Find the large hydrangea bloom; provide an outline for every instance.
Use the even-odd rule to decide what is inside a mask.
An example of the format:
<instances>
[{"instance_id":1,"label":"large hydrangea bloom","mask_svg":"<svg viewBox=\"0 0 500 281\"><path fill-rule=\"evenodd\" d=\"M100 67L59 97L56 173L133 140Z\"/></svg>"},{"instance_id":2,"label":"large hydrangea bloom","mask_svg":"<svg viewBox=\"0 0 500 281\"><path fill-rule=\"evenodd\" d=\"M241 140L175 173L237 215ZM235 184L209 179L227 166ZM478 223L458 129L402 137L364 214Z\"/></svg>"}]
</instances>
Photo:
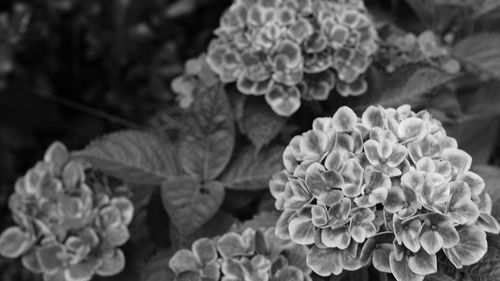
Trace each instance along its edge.
<instances>
[{"instance_id":1,"label":"large hydrangea bloom","mask_svg":"<svg viewBox=\"0 0 500 281\"><path fill-rule=\"evenodd\" d=\"M277 114L285 116L291 115L300 107L301 99L323 100L327 99L331 90L335 88L342 96L361 95L367 90L367 84L363 77L377 48L377 35L362 0L236 0L221 18L220 27L214 32L218 37L211 42L208 52L208 63L224 82L236 82L238 88L242 93L250 95L264 95L268 103Z\"/></svg>"},{"instance_id":2,"label":"large hydrangea bloom","mask_svg":"<svg viewBox=\"0 0 500 281\"><path fill-rule=\"evenodd\" d=\"M9 258L22 257L22 264L32 272L42 273L45 281L83 281L90 280L94 274L105 276L113 275L123 270L125 261L123 252L117 248L128 240L129 236L127 225L131 222L133 214L133 205L126 197L111 197L102 191L96 192L85 182L86 172L83 163L70 159L67 149L60 143L56 142L50 146L45 155L44 160L39 162L17 181L14 194L10 198L9 205L17 225L6 229L0 236L0 254Z\"/></svg>"},{"instance_id":3,"label":"large hydrangea bloom","mask_svg":"<svg viewBox=\"0 0 500 281\"><path fill-rule=\"evenodd\" d=\"M297 245L288 241L284 241L275 236L273 228L256 231L250 228L242 232L230 232L216 238L201 238L194 242L191 249L178 250L170 260L169 265L175 274L175 281L266 281L270 280L277 281L310 281L310 274L311 270L307 267L305 259L307 250L305 246Z\"/></svg>"},{"instance_id":4,"label":"large hydrangea bloom","mask_svg":"<svg viewBox=\"0 0 500 281\"><path fill-rule=\"evenodd\" d=\"M330 118L318 118L314 121L312 130L293 138L284 152L283 158L286 169L275 174L270 183L271 192L276 199L275 207L283 212L276 225L276 234L283 239L290 239L297 244L311 246L306 261L315 273L322 275L339 274L344 270L355 270L372 262L379 271L391 273L400 281L421 281L427 275L437 271L436 253L442 251L457 268L475 263L487 252L486 232L499 233L499 224L491 215L491 199L484 189L486 184L481 177L470 170L472 159L467 153L457 148L456 140L448 136L439 121L433 119L427 111L413 112L407 104L396 109L371 106L359 118L349 107L342 107Z\"/></svg>"}]
</instances>

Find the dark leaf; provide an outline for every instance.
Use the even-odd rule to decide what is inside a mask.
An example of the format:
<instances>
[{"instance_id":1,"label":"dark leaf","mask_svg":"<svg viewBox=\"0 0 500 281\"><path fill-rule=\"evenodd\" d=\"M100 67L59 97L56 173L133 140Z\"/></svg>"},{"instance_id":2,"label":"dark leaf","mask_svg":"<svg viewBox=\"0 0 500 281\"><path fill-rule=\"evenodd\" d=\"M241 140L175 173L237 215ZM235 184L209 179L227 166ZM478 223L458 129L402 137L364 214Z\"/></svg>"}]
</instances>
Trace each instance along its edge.
<instances>
[{"instance_id":1,"label":"dark leaf","mask_svg":"<svg viewBox=\"0 0 500 281\"><path fill-rule=\"evenodd\" d=\"M187 116L185 127L182 134L179 151L179 155L182 166L187 173L192 176L205 181L209 181L215 179L224 169L230 160L234 145L234 136L235 132L233 115L229 101L222 86L217 85L202 92L197 93L194 101Z\"/></svg>"},{"instance_id":2,"label":"dark leaf","mask_svg":"<svg viewBox=\"0 0 500 281\"><path fill-rule=\"evenodd\" d=\"M175 276L174 272L169 268L169 260L178 249L178 247L174 247L166 249L160 251L154 256L149 260L143 273L141 277L141 281L161 281L174 280Z\"/></svg>"},{"instance_id":3,"label":"dark leaf","mask_svg":"<svg viewBox=\"0 0 500 281\"><path fill-rule=\"evenodd\" d=\"M186 176L182 176L166 180L162 186L161 193L164 206L170 216L172 222L182 234L187 235L194 232L211 218L218 210L224 198L224 186L219 182L209 182L203 185L198 181Z\"/></svg>"},{"instance_id":4,"label":"dark leaf","mask_svg":"<svg viewBox=\"0 0 500 281\"><path fill-rule=\"evenodd\" d=\"M473 166L473 170L483 178L486 184L486 190L491 197L493 207L492 211L492 215L498 220L500 219L500 168L495 166L484 165Z\"/></svg>"},{"instance_id":5,"label":"dark leaf","mask_svg":"<svg viewBox=\"0 0 500 281\"><path fill-rule=\"evenodd\" d=\"M452 51L454 56L463 63L471 67L497 79L500 79L500 33L481 33L479 34L473 35L462 40L454 46Z\"/></svg>"},{"instance_id":6,"label":"dark leaf","mask_svg":"<svg viewBox=\"0 0 500 281\"><path fill-rule=\"evenodd\" d=\"M257 155L252 147L247 147L240 152L233 160L229 166L220 177L220 181L223 182L226 187L231 189L246 190L266 189L268 186L269 181L273 174L283 168L282 158L283 148L281 147L271 147L261 151Z\"/></svg>"},{"instance_id":7,"label":"dark leaf","mask_svg":"<svg viewBox=\"0 0 500 281\"><path fill-rule=\"evenodd\" d=\"M475 165L480 164L485 164L489 161L495 146L498 134L499 125L497 117L491 117L487 118L475 119L468 120L464 119L464 122L452 123L443 123L449 136L456 138L460 148L468 152L472 157Z\"/></svg>"},{"instance_id":8,"label":"dark leaf","mask_svg":"<svg viewBox=\"0 0 500 281\"><path fill-rule=\"evenodd\" d=\"M266 145L276 137L286 123L287 119L276 114L267 104L263 98L247 98L244 109L244 113L242 117L239 121L239 125L241 132L245 134L259 150Z\"/></svg>"},{"instance_id":9,"label":"dark leaf","mask_svg":"<svg viewBox=\"0 0 500 281\"><path fill-rule=\"evenodd\" d=\"M387 107L392 106L398 106L404 104L417 105L423 102L424 95L456 78L456 76L445 73L438 69L427 66L423 66L419 64L405 66L391 75L387 75L373 68L369 77L371 87L368 92L356 101L355 108L362 111L370 105L377 104Z\"/></svg>"},{"instance_id":10,"label":"dark leaf","mask_svg":"<svg viewBox=\"0 0 500 281\"><path fill-rule=\"evenodd\" d=\"M424 281L454 281L454 279L449 276L446 275L442 273L437 272L437 273L432 274L425 277Z\"/></svg>"},{"instance_id":11,"label":"dark leaf","mask_svg":"<svg viewBox=\"0 0 500 281\"><path fill-rule=\"evenodd\" d=\"M267 228L274 227L280 215L280 213L276 211L271 211L267 212L262 212L256 215L250 220L248 220L244 222L237 227L238 231L242 231L248 228L251 228L257 230L261 228Z\"/></svg>"},{"instance_id":12,"label":"dark leaf","mask_svg":"<svg viewBox=\"0 0 500 281\"><path fill-rule=\"evenodd\" d=\"M188 235L184 235L179 232L177 228L171 228L170 236L173 244L177 245L181 247L189 248L194 241L200 238L204 237L209 238L224 234L238 221L235 217L230 214L220 211L219 211L209 220L199 228L199 229Z\"/></svg>"},{"instance_id":13,"label":"dark leaf","mask_svg":"<svg viewBox=\"0 0 500 281\"><path fill-rule=\"evenodd\" d=\"M173 145L162 140L155 135L147 132L133 131L122 131L107 135L93 142L84 149L73 153L74 157L81 158L91 163L93 167L105 173L130 183L145 184L159 184L172 176L180 174Z\"/></svg>"}]
</instances>

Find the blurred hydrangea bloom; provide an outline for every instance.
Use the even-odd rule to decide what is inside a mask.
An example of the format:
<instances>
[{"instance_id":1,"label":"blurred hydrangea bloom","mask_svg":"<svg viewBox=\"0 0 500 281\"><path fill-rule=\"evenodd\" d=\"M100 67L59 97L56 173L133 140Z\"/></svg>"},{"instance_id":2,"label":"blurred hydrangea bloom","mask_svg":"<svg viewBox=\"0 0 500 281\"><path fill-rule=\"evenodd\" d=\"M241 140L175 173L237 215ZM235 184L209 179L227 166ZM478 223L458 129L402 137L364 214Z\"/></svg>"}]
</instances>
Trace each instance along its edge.
<instances>
[{"instance_id":1,"label":"blurred hydrangea bloom","mask_svg":"<svg viewBox=\"0 0 500 281\"><path fill-rule=\"evenodd\" d=\"M16 3L10 13L4 12L0 14L0 89L5 87L5 76L9 74L14 68L14 50L21 40L25 33L31 16L31 10L24 4Z\"/></svg>"},{"instance_id":2,"label":"blurred hydrangea bloom","mask_svg":"<svg viewBox=\"0 0 500 281\"><path fill-rule=\"evenodd\" d=\"M206 54L203 54L198 57L188 60L185 64L184 73L180 76L172 80L171 87L173 91L177 94L177 101L181 108L189 108L193 101L195 93L198 90L213 86L219 81L217 76L211 69L207 63Z\"/></svg>"},{"instance_id":3,"label":"blurred hydrangea bloom","mask_svg":"<svg viewBox=\"0 0 500 281\"><path fill-rule=\"evenodd\" d=\"M485 254L487 249L486 232L498 233L500 229L498 222L491 216L491 199L484 189L486 184L481 177L470 170L472 158L465 152L458 149L456 140L448 136L439 121L431 117L427 111L413 112L407 104L396 109L371 106L359 118L349 107L342 107L330 118L316 118L311 130L293 138L283 154L285 169L275 174L270 182L270 191L276 199L275 207L283 212L276 225L276 235L283 239L290 239L297 244L310 246L307 258L308 265L319 275L339 274L344 270L355 270L371 263L380 271L391 273L400 281L419 281L437 270L436 252L442 251L457 268L475 263Z\"/></svg>"},{"instance_id":4,"label":"blurred hydrangea bloom","mask_svg":"<svg viewBox=\"0 0 500 281\"><path fill-rule=\"evenodd\" d=\"M392 26L386 31L387 35L381 35L382 41L378 55L382 59L387 71L391 73L402 66L413 63L426 63L441 69L446 72L451 74L455 74L459 72L461 67L459 62L452 57L445 43L441 41L437 35L433 31L427 30L418 35L412 33L408 33Z\"/></svg>"},{"instance_id":5,"label":"blurred hydrangea bloom","mask_svg":"<svg viewBox=\"0 0 500 281\"><path fill-rule=\"evenodd\" d=\"M310 272L305 259L308 248L288 241L284 241L275 236L274 228L255 230L249 228L241 232L230 232L212 239L204 238L199 239L194 242L191 250L183 249L174 254L169 263L170 268L174 271L177 281L193 281L198 280L211 281L266 281L270 280L277 281L310 281Z\"/></svg>"},{"instance_id":6,"label":"blurred hydrangea bloom","mask_svg":"<svg viewBox=\"0 0 500 281\"><path fill-rule=\"evenodd\" d=\"M103 192L97 192L87 185L85 180L86 174L84 163L70 159L67 149L61 143L57 142L51 145L45 154L44 160L40 161L16 182L15 192L10 198L9 205L17 226L8 227L0 236L0 255L10 258L22 257L22 264L32 272L42 273L45 281L81 281L90 280L94 274L108 276L116 274L125 267L124 253L117 247L125 243L129 237L128 225L133 218L133 205L126 197L111 197Z\"/></svg>"},{"instance_id":7,"label":"blurred hydrangea bloom","mask_svg":"<svg viewBox=\"0 0 500 281\"><path fill-rule=\"evenodd\" d=\"M239 90L246 95L264 95L268 103L277 114L285 116L291 115L300 107L301 99L312 100L326 100L334 87L343 96L363 94L367 88L363 75L371 63L372 56L377 50L377 33L361 0L236 0L221 18L220 27L214 32L218 37L211 42L208 52L208 63L224 82L236 82Z\"/></svg>"}]
</instances>

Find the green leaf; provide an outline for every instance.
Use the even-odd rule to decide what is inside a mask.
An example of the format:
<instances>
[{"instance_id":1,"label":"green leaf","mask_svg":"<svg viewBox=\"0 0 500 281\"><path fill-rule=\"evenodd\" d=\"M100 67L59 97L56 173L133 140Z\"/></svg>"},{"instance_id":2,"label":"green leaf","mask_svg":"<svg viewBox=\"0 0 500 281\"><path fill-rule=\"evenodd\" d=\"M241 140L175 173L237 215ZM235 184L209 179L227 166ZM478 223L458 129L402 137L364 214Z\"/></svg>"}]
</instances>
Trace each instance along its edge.
<instances>
[{"instance_id":1,"label":"green leaf","mask_svg":"<svg viewBox=\"0 0 500 281\"><path fill-rule=\"evenodd\" d=\"M377 104L387 107L393 107L405 104L417 105L423 103L424 95L441 86L442 86L456 78L456 76L445 73L439 69L419 64L414 64L403 67L393 74L388 75L374 68L372 68L368 78L370 87L369 92L362 96L355 101L354 107L358 110L363 110L370 105Z\"/></svg>"},{"instance_id":2,"label":"green leaf","mask_svg":"<svg viewBox=\"0 0 500 281\"><path fill-rule=\"evenodd\" d=\"M287 118L282 117L276 114L267 104L264 99L255 97L246 99L243 116L239 121L239 127L242 133L246 135L257 148L259 150L266 145L276 137L287 122Z\"/></svg>"},{"instance_id":3,"label":"green leaf","mask_svg":"<svg viewBox=\"0 0 500 281\"><path fill-rule=\"evenodd\" d=\"M213 181L202 185L199 181L186 176L180 176L168 180L164 182L161 189L161 193L164 206L170 216L172 222L182 234L188 235L194 232L211 218L217 211L221 205L224 198L224 187L222 183Z\"/></svg>"},{"instance_id":4,"label":"green leaf","mask_svg":"<svg viewBox=\"0 0 500 281\"><path fill-rule=\"evenodd\" d=\"M254 190L267 188L270 179L274 173L284 168L282 159L283 147L271 147L261 151L257 155L252 147L247 147L240 152L233 160L229 166L220 177L220 181L224 183L227 188L242 190Z\"/></svg>"},{"instance_id":5,"label":"green leaf","mask_svg":"<svg viewBox=\"0 0 500 281\"><path fill-rule=\"evenodd\" d=\"M121 131L104 136L93 142L84 149L73 154L74 157L84 159L93 165L93 167L107 174L131 183L140 184L160 184L166 179L179 174L179 169L177 165L177 159L173 145L164 141L152 133L136 131Z\"/></svg>"},{"instance_id":6,"label":"green leaf","mask_svg":"<svg viewBox=\"0 0 500 281\"><path fill-rule=\"evenodd\" d=\"M229 162L231 157L235 142L234 138L235 132L233 114L229 101L223 87L219 84L202 92L197 93L194 101L186 117L186 123L182 133L179 151L179 155L182 167L190 175L204 181L209 181L215 179L224 169Z\"/></svg>"},{"instance_id":7,"label":"green leaf","mask_svg":"<svg viewBox=\"0 0 500 281\"><path fill-rule=\"evenodd\" d=\"M500 79L500 33L480 33L466 38L457 43L453 48L452 53L461 62L472 67L473 69L478 70L496 79Z\"/></svg>"}]
</instances>

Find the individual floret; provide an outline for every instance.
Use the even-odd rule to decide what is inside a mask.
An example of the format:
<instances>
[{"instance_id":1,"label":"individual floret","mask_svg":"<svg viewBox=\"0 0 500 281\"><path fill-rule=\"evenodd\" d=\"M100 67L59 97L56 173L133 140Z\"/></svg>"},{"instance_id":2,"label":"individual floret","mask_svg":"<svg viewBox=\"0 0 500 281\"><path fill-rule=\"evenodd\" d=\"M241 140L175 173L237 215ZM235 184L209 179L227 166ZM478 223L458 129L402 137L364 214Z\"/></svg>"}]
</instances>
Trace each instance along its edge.
<instances>
[{"instance_id":1,"label":"individual floret","mask_svg":"<svg viewBox=\"0 0 500 281\"><path fill-rule=\"evenodd\" d=\"M288 241L284 241L275 236L274 228L257 230L249 228L242 232L230 232L215 238L202 238L195 241L190 249L182 249L175 253L169 262L169 266L174 272L176 281L187 280L228 281L266 281L270 280L283 281L310 281L310 271L305 262L306 247L297 245Z\"/></svg>"},{"instance_id":2,"label":"individual floret","mask_svg":"<svg viewBox=\"0 0 500 281\"><path fill-rule=\"evenodd\" d=\"M348 107L341 107L331 118L325 117L314 119L312 129L292 139L284 152L283 158L285 169L275 174L270 181L271 194L276 198L276 209L283 211L276 225L276 236L309 247L307 262L311 269L320 275L340 274L343 270L356 270L371 263L380 271L393 274L398 281L418 281L437 271L436 253L442 251L457 268L476 263L487 252L486 232L499 233L500 225L491 215L491 199L484 189L485 184L482 178L470 170L472 159L467 153L459 149L456 140L447 136L439 121L431 117L427 111L413 112L407 104L396 109L371 106L359 117Z\"/></svg>"},{"instance_id":3,"label":"individual floret","mask_svg":"<svg viewBox=\"0 0 500 281\"><path fill-rule=\"evenodd\" d=\"M62 143L56 142L50 146L45 155L44 160L39 162L17 181L14 194L10 198L9 204L17 226L8 227L0 236L0 254L9 258L22 257L22 263L30 271L43 274L44 281L81 281L90 280L94 274L105 276L115 275L124 268L125 260L123 252L116 247L124 244L129 238L129 232L127 226L133 218L133 205L126 197L113 197L100 190L94 190L86 182L86 167L84 163L70 159L68 152Z\"/></svg>"},{"instance_id":4,"label":"individual floret","mask_svg":"<svg viewBox=\"0 0 500 281\"><path fill-rule=\"evenodd\" d=\"M236 0L233 4L222 16L220 26L215 32L217 38L213 39L208 50L207 61L223 82L235 82L240 92L249 95L264 95L268 103L277 114L290 117L300 107L301 99L312 100L326 100L335 87L342 96L361 95L368 89L364 75L371 63L372 57L377 49L377 34L362 1L321 0L317 1L307 0Z\"/></svg>"}]
</instances>

